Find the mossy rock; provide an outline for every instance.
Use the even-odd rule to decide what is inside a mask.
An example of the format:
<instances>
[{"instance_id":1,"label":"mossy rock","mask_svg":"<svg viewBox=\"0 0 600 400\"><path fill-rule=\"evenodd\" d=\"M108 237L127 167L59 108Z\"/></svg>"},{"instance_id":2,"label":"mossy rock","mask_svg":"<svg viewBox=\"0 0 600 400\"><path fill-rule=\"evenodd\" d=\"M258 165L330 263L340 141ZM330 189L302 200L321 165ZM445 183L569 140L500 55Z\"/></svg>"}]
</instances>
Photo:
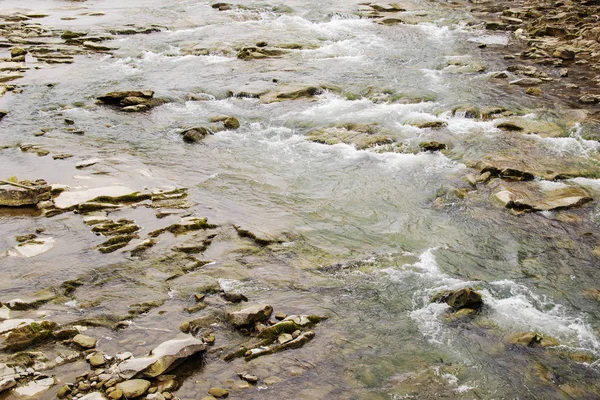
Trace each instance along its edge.
<instances>
[{"instance_id":1,"label":"mossy rock","mask_svg":"<svg viewBox=\"0 0 600 400\"><path fill-rule=\"evenodd\" d=\"M39 323L35 322L15 329L8 334L5 343L4 351L12 352L24 350L30 347L36 346L53 340L53 331L59 326L56 323L48 321L43 321Z\"/></svg>"}]
</instances>

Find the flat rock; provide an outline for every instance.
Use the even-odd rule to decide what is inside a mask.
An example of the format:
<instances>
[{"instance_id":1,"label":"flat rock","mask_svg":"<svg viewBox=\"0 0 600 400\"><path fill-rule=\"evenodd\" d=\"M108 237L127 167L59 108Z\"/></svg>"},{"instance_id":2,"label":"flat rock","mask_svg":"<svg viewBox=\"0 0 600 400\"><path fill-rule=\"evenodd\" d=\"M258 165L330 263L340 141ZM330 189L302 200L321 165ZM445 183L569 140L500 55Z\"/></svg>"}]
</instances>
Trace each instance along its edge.
<instances>
[{"instance_id":1,"label":"flat rock","mask_svg":"<svg viewBox=\"0 0 600 400\"><path fill-rule=\"evenodd\" d=\"M82 190L65 190L54 201L56 207L60 209L67 209L77 205L91 200L101 196L119 197L134 193L134 190L123 186L107 186L109 187L104 187Z\"/></svg>"},{"instance_id":2,"label":"flat rock","mask_svg":"<svg viewBox=\"0 0 600 400\"><path fill-rule=\"evenodd\" d=\"M97 158L94 158L86 160L76 163L75 167L78 169L82 169L96 164L100 162L102 160Z\"/></svg>"},{"instance_id":3,"label":"flat rock","mask_svg":"<svg viewBox=\"0 0 600 400\"><path fill-rule=\"evenodd\" d=\"M11 319L0 322L0 334L5 334L3 333L9 332L21 326L27 325L32 323L36 321L32 319Z\"/></svg>"},{"instance_id":4,"label":"flat rock","mask_svg":"<svg viewBox=\"0 0 600 400\"><path fill-rule=\"evenodd\" d=\"M30 382L27 384L14 389L15 393L22 397L27 397L36 398L55 384L55 378L45 378Z\"/></svg>"},{"instance_id":5,"label":"flat rock","mask_svg":"<svg viewBox=\"0 0 600 400\"><path fill-rule=\"evenodd\" d=\"M123 378L127 379L135 377L157 377L191 356L206 349L206 345L200 340L193 337L183 339L174 339L163 343L151 351L147 357L132 358L119 364L119 373Z\"/></svg>"},{"instance_id":6,"label":"flat rock","mask_svg":"<svg viewBox=\"0 0 600 400\"><path fill-rule=\"evenodd\" d=\"M522 78L509 82L510 85L525 86L534 86L542 84L543 82L541 79L537 78Z\"/></svg>"},{"instance_id":7,"label":"flat rock","mask_svg":"<svg viewBox=\"0 0 600 400\"><path fill-rule=\"evenodd\" d=\"M54 247L55 241L54 237L46 237L42 238L38 238L21 243L6 252L8 256L29 258L37 256L46 252L50 250Z\"/></svg>"}]
</instances>

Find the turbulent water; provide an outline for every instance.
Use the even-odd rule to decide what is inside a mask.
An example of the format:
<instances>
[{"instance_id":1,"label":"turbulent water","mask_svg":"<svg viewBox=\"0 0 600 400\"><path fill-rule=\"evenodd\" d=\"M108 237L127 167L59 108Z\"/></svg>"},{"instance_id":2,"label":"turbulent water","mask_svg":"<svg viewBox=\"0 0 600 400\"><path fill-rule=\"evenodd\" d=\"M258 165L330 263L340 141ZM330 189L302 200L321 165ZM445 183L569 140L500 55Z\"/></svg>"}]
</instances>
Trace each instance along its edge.
<instances>
[{"instance_id":1,"label":"turbulent water","mask_svg":"<svg viewBox=\"0 0 600 400\"><path fill-rule=\"evenodd\" d=\"M452 60L468 65L486 64L488 71L504 70L503 60L492 52L483 52L476 44L501 47L510 41L509 33L491 34L467 23L469 15L432 2L411 4L404 17L417 19L415 24L382 25L357 13L366 7L357 1L244 2L243 6L220 12L205 1L1 1L0 5L8 11L38 11L49 15L35 22L58 29L102 33L129 25L159 28L151 34L119 35L102 43L114 49L108 54L77 55L73 64L32 67L18 83L25 90L0 97L0 108L11 110L0 124L0 144L13 146L0 151L0 178L39 179L77 189L122 186L135 190L187 187L192 205L188 211L221 226L240 225L250 230L289 238L271 255L236 252L228 239L213 243L199 258L214 262L203 268L225 288L240 290L253 301L273 304L277 312L327 314L330 318L315 327L316 339L302 348L252 360L227 363L215 358L201 368L190 368L177 397L200 400L209 386L231 385L230 398L368 399L435 398L520 399L599 398L600 319L597 281L600 213L596 201L583 208L515 215L477 192L466 199L443 195L464 184L468 161L513 144L491 122L450 112L456 105L497 106L555 116L568 106L501 88L484 73L454 73ZM127 330L90 327L106 352L131 351L139 355L177 334L180 322L191 317L181 310L187 299L181 278L165 283L165 271L143 263L127 271L127 263L140 263L124 253L99 254L95 246L102 242L77 214L67 213L50 218L6 210L1 215L0 251L15 246L14 237L42 227L54 246L49 251L31 258L8 256L0 258L0 300L7 301L81 276L92 283L72 298L49 303L37 311L23 312L23 317L42 315L61 323L123 311L136 301L166 300L160 307L138 317ZM404 146L404 152L361 150L350 144L321 144L306 139L310 130L345 123L378 124ZM549 138L533 135L526 142L551 159L567 156L584 163L597 155L599 144L579 137L576 122L568 121L569 137ZM170 101L144 113L125 113L95 104L95 98L110 91L150 89ZM471 286L483 295L485 307L472 319L452 319L445 304L429 302L437 292ZM274 88L285 83L331 88L315 98L266 103L258 99L228 96L260 85ZM215 115L233 115L242 123L240 129L217 132L194 144L184 143L179 133L186 128L202 125ZM263 41L274 45L297 44L285 57L256 60L239 60L236 49ZM114 213L135 220L145 233L164 225L150 208L136 207ZM549 349L512 344L511 335L532 331L557 339L560 344ZM241 390L230 382L240 370L250 369L262 378L275 377L270 383ZM13 145L26 142L39 144L52 153L73 153L75 157L59 161L23 152ZM447 152L419 152L420 141L447 140L454 144ZM405 102L375 101L368 95L387 91L412 99ZM54 372L61 381L72 379L84 367L75 363ZM591 176L572 180L592 193L600 193L600 181ZM442 131L416 127L414 121L445 121ZM84 136L62 132L65 117L74 120ZM74 163L91 158L102 160L92 167L77 170ZM157 258L176 241L167 237L154 251ZM51 129L43 136L32 136L42 128ZM53 398L59 386L41 397ZM194 271L187 284L201 278ZM563 184L542 181L548 188Z\"/></svg>"}]
</instances>

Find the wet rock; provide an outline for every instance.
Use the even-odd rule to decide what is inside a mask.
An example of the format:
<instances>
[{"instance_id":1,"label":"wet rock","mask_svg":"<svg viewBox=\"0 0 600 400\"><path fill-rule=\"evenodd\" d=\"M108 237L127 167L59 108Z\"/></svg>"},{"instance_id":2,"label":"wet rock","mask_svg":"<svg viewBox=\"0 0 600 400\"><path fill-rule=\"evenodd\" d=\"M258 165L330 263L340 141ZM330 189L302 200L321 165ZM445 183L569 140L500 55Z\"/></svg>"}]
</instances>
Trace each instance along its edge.
<instances>
[{"instance_id":1,"label":"wet rock","mask_svg":"<svg viewBox=\"0 0 600 400\"><path fill-rule=\"evenodd\" d=\"M203 127L196 127L194 128L188 129L180 133L182 136L184 141L189 143L193 143L201 141L205 137L212 134L212 131L207 128Z\"/></svg>"},{"instance_id":2,"label":"wet rock","mask_svg":"<svg viewBox=\"0 0 600 400\"><path fill-rule=\"evenodd\" d=\"M123 91L111 92L97 98L100 101L106 104L120 104L126 98L132 98L151 99L154 95L154 91L150 90L142 90L140 91Z\"/></svg>"},{"instance_id":3,"label":"wet rock","mask_svg":"<svg viewBox=\"0 0 600 400\"><path fill-rule=\"evenodd\" d=\"M579 102L586 104L596 104L600 103L600 95L590 94L585 94L579 98Z\"/></svg>"},{"instance_id":4,"label":"wet rock","mask_svg":"<svg viewBox=\"0 0 600 400\"><path fill-rule=\"evenodd\" d=\"M508 76L505 72L501 71L490 74L492 75L490 76L495 79L504 79L508 78Z\"/></svg>"},{"instance_id":5,"label":"wet rock","mask_svg":"<svg viewBox=\"0 0 600 400\"><path fill-rule=\"evenodd\" d=\"M288 50L278 48L258 47L249 46L241 49L237 54L237 58L244 60L257 60L273 58L279 58L289 53Z\"/></svg>"},{"instance_id":6,"label":"wet rock","mask_svg":"<svg viewBox=\"0 0 600 400\"><path fill-rule=\"evenodd\" d=\"M549 347L558 346L559 342L554 338L547 336L546 337L535 332L528 332L524 333L517 333L511 336L509 339L511 343L529 347L535 347L539 346L544 347Z\"/></svg>"},{"instance_id":7,"label":"wet rock","mask_svg":"<svg viewBox=\"0 0 600 400\"><path fill-rule=\"evenodd\" d=\"M342 143L352 145L359 150L363 150L393 143L394 139L380 132L382 129L375 124L364 124L349 123L345 124L339 124L331 127L315 129L308 132L307 138L313 142L331 145Z\"/></svg>"},{"instance_id":8,"label":"wet rock","mask_svg":"<svg viewBox=\"0 0 600 400\"><path fill-rule=\"evenodd\" d=\"M2 180L0 183L0 206L19 207L17 206L35 205L51 198L51 188L44 180L39 180L34 182L26 181L15 182Z\"/></svg>"},{"instance_id":9,"label":"wet rock","mask_svg":"<svg viewBox=\"0 0 600 400\"><path fill-rule=\"evenodd\" d=\"M525 86L534 86L542 84L543 82L541 79L537 78L522 78L509 82L510 85Z\"/></svg>"},{"instance_id":10,"label":"wet rock","mask_svg":"<svg viewBox=\"0 0 600 400\"><path fill-rule=\"evenodd\" d=\"M127 398L134 398L143 395L147 391L151 384L152 383L148 381L143 379L133 379L116 384L116 390L121 390L124 397Z\"/></svg>"},{"instance_id":11,"label":"wet rock","mask_svg":"<svg viewBox=\"0 0 600 400\"><path fill-rule=\"evenodd\" d=\"M434 141L429 141L431 142L423 142L419 143L419 147L420 147L422 151L427 151L432 152L444 150L446 149L446 144Z\"/></svg>"},{"instance_id":12,"label":"wet rock","mask_svg":"<svg viewBox=\"0 0 600 400\"><path fill-rule=\"evenodd\" d=\"M105 354L101 352L94 352L89 359L89 362L92 367L99 367L105 365L106 361L105 358Z\"/></svg>"},{"instance_id":13,"label":"wet rock","mask_svg":"<svg viewBox=\"0 0 600 400\"><path fill-rule=\"evenodd\" d=\"M447 126L447 122L442 120L428 120L424 121L417 121L409 122L409 126L410 125L423 129L429 128L432 129L438 129Z\"/></svg>"},{"instance_id":14,"label":"wet rock","mask_svg":"<svg viewBox=\"0 0 600 400\"><path fill-rule=\"evenodd\" d=\"M78 169L82 169L96 164L102 161L102 160L97 158L94 158L86 160L76 163L75 167Z\"/></svg>"},{"instance_id":15,"label":"wet rock","mask_svg":"<svg viewBox=\"0 0 600 400\"><path fill-rule=\"evenodd\" d=\"M240 126L239 120L237 118L229 116L217 116L219 117L214 117L210 119L210 122L222 122L225 128L229 130L234 130L239 128Z\"/></svg>"},{"instance_id":16,"label":"wet rock","mask_svg":"<svg viewBox=\"0 0 600 400\"><path fill-rule=\"evenodd\" d=\"M208 392L210 395L216 398L224 398L228 397L229 393L230 392L226 389L222 388L211 388Z\"/></svg>"},{"instance_id":17,"label":"wet rock","mask_svg":"<svg viewBox=\"0 0 600 400\"><path fill-rule=\"evenodd\" d=\"M237 374L239 378L247 382L254 384L258 382L258 377L247 372L242 372Z\"/></svg>"},{"instance_id":18,"label":"wet rock","mask_svg":"<svg viewBox=\"0 0 600 400\"><path fill-rule=\"evenodd\" d=\"M7 378L5 379L0 379L0 393L9 389L13 388L18 383L12 378Z\"/></svg>"},{"instance_id":19,"label":"wet rock","mask_svg":"<svg viewBox=\"0 0 600 400\"><path fill-rule=\"evenodd\" d=\"M535 87L529 87L531 88L527 88L525 93L529 95L535 96L539 96L543 93L542 89Z\"/></svg>"},{"instance_id":20,"label":"wet rock","mask_svg":"<svg viewBox=\"0 0 600 400\"><path fill-rule=\"evenodd\" d=\"M464 308L473 309L477 309L483 306L482 296L471 288L464 288L459 290L447 291L439 293L432 298L432 302L445 303L455 310L459 310Z\"/></svg>"},{"instance_id":21,"label":"wet rock","mask_svg":"<svg viewBox=\"0 0 600 400\"><path fill-rule=\"evenodd\" d=\"M28 51L20 47L13 47L10 52L11 56L11 58L15 58L17 57L26 55L28 52Z\"/></svg>"},{"instance_id":22,"label":"wet rock","mask_svg":"<svg viewBox=\"0 0 600 400\"><path fill-rule=\"evenodd\" d=\"M579 187L573 186L567 186L546 190L533 181L532 183L526 183L507 185L495 194L496 199L500 201L506 208L529 211L552 211L578 207L592 200L587 191Z\"/></svg>"},{"instance_id":23,"label":"wet rock","mask_svg":"<svg viewBox=\"0 0 600 400\"><path fill-rule=\"evenodd\" d=\"M0 122L7 114L8 116L8 111L4 110L0 110Z\"/></svg>"},{"instance_id":24,"label":"wet rock","mask_svg":"<svg viewBox=\"0 0 600 400\"><path fill-rule=\"evenodd\" d=\"M79 347L83 349L90 349L95 347L97 343L97 339L81 334L77 334L72 340L73 343Z\"/></svg>"},{"instance_id":25,"label":"wet rock","mask_svg":"<svg viewBox=\"0 0 600 400\"><path fill-rule=\"evenodd\" d=\"M49 390L55 383L55 379L53 377L49 378L44 378L37 380L32 381L23 386L19 387L13 390L18 396L23 397L31 397L35 398L39 396L43 393Z\"/></svg>"},{"instance_id":26,"label":"wet rock","mask_svg":"<svg viewBox=\"0 0 600 400\"><path fill-rule=\"evenodd\" d=\"M571 60L575 59L576 54L574 53L576 52L563 48L559 48L553 52L552 56L558 58L565 60Z\"/></svg>"},{"instance_id":27,"label":"wet rock","mask_svg":"<svg viewBox=\"0 0 600 400\"><path fill-rule=\"evenodd\" d=\"M151 351L149 355L145 357L129 359L119 364L119 373L123 378L128 379L134 377L157 377L191 356L206 349L206 345L201 340L191 337L186 339L175 339L163 343Z\"/></svg>"},{"instance_id":28,"label":"wet rock","mask_svg":"<svg viewBox=\"0 0 600 400\"><path fill-rule=\"evenodd\" d=\"M251 349L247 351L244 355L247 362L253 359L264 355L271 354L285 350L299 348L310 341L315 337L315 333L312 331L308 331L301 334L294 339L283 344L276 344L268 346L263 346Z\"/></svg>"},{"instance_id":29,"label":"wet rock","mask_svg":"<svg viewBox=\"0 0 600 400\"><path fill-rule=\"evenodd\" d=\"M255 305L241 310L227 313L227 321L237 328L244 328L251 327L255 324L259 322L263 322L269 319L271 315L273 310L272 306L268 305Z\"/></svg>"},{"instance_id":30,"label":"wet rock","mask_svg":"<svg viewBox=\"0 0 600 400\"><path fill-rule=\"evenodd\" d=\"M243 301L246 302L248 301L248 298L244 295L240 293L225 292L221 294L221 297L225 300L234 303L238 303Z\"/></svg>"},{"instance_id":31,"label":"wet rock","mask_svg":"<svg viewBox=\"0 0 600 400\"><path fill-rule=\"evenodd\" d=\"M5 342L4 351L14 352L26 349L32 346L39 345L53 340L53 336L52 332L59 326L56 323L48 321L43 321L41 322L33 322L30 324L13 329L6 338Z\"/></svg>"}]
</instances>

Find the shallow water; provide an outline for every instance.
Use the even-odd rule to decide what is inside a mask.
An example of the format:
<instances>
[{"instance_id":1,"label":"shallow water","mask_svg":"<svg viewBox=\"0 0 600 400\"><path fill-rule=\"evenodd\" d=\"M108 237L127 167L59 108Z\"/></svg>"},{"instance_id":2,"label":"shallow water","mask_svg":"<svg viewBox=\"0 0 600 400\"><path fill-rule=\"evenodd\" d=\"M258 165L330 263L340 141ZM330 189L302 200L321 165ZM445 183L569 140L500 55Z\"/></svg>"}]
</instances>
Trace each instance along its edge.
<instances>
[{"instance_id":1,"label":"shallow water","mask_svg":"<svg viewBox=\"0 0 600 400\"><path fill-rule=\"evenodd\" d=\"M556 115L568 107L506 90L491 83L486 73L454 73L450 61L487 65L487 71L504 70L502 60L478 49L475 44L505 45L509 34L491 35L458 21L470 18L465 12L449 11L434 3L411 3L411 14L425 13L424 23L383 26L356 14L361 2L247 2L243 8L219 12L203 1L89 1L83 2L27 1L27 9L50 14L36 22L61 29L103 32L130 24L162 27L160 32L127 36L104 42L114 53L77 56L73 65L41 65L23 78L24 92L0 97L0 107L11 111L1 122L1 145L34 142L55 153L71 152L76 156L59 162L12 148L0 151L2 175L69 185L72 192L119 186L134 190L187 187L192 205L189 211L221 226L241 225L253 231L295 235L273 254L237 256L226 229L199 258L212 261L202 272L166 281L172 270L168 260L153 264L127 259L124 253L101 254L94 248L105 239L94 235L76 213L47 218L1 213L0 251L15 247L14 237L43 226L54 241L52 249L33 258L0 257L0 288L3 302L81 276L91 283L72 302L50 303L42 309L50 319L65 323L88 317L125 313L129 304L160 299L166 303L136 319L130 328L119 331L93 327L104 352L131 351L138 356L177 334L192 286L203 272L248 295L255 302L270 302L288 313L329 314L329 320L315 327L316 339L300 350L229 364L213 358L203 367L180 372L189 376L177 394L184 399L201 398L210 386L231 385L233 399L297 398L382 399L419 398L597 398L600 349L598 302L585 293L596 288L600 214L597 202L577 210L513 215L477 194L469 201L453 198L442 206L435 199L463 183L467 162L499 149L512 149L516 143L490 121L473 120L450 112L455 105L468 104L530 110L535 115ZM306 140L308 130L343 123L377 123L411 151L403 153L364 151L347 144L325 145ZM582 165L597 164L599 143L582 139L570 121L571 137L545 138L530 134L525 141L548 159L568 156ZM300 100L266 104L257 99L228 97L226 92L246 90L257 82L275 88L286 83L327 86L332 88L312 101ZM147 113L130 114L95 105L94 99L108 91L146 88L171 101ZM482 292L487 307L471 321L449 320L446 305L429 302L436 292L472 286ZM233 115L242 122L238 130L219 132L192 146L181 141L180 130L205 123L214 115ZM260 42L303 45L280 59L246 61L236 58L236 48ZM111 213L110 218L133 218L145 234L180 218L155 219L155 211L140 206ZM530 330L557 338L561 349L525 348L510 344L509 335ZM242 390L227 382L246 367L262 377L277 376L282 382ZM373 102L366 93L386 91L423 100L406 104ZM418 152L418 142L443 139L454 144L447 154ZM441 119L449 125L439 131L417 128L410 123ZM600 193L596 178L576 178L571 181ZM72 118L85 135L65 133L63 119ZM559 350L587 353L586 361L575 362ZM99 157L98 165L76 170L76 162ZM156 255L178 241L170 237L161 239ZM4 0L5 10L19 9L24 3ZM66 382L74 367L65 367L57 377ZM541 379L540 365L555 375ZM53 129L42 137L31 136L42 128ZM326 268L349 260L348 268ZM204 96L205 101L191 101L189 95ZM230 339L237 336L225 330L219 333ZM81 15L102 10L103 16Z\"/></svg>"}]
</instances>

